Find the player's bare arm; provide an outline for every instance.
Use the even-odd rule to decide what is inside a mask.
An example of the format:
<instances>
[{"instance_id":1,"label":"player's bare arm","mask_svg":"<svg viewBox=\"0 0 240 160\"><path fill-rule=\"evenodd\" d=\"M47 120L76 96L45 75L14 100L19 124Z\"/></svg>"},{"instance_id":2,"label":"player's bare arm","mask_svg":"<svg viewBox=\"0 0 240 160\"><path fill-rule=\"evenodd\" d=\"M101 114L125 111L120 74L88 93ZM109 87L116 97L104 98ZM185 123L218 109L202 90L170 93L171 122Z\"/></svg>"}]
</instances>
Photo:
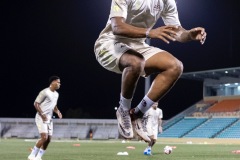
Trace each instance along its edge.
<instances>
[{"instance_id":1,"label":"player's bare arm","mask_svg":"<svg viewBox=\"0 0 240 160\"><path fill-rule=\"evenodd\" d=\"M187 30L180 26L175 29L174 29L177 33L176 35L172 35L177 41L182 42L187 42L192 40L196 41L200 41L201 44L205 44L204 43L206 39L207 33L206 33L204 28L200 27L192 28L194 29Z\"/></svg>"},{"instance_id":2,"label":"player's bare arm","mask_svg":"<svg viewBox=\"0 0 240 160\"><path fill-rule=\"evenodd\" d=\"M206 39L207 33L206 33L204 28L200 27L196 27L198 28L194 28L190 30L189 31L189 35L192 40L200 41L201 44L205 44L204 43Z\"/></svg>"},{"instance_id":3,"label":"player's bare arm","mask_svg":"<svg viewBox=\"0 0 240 160\"><path fill-rule=\"evenodd\" d=\"M43 120L43 121L47 121L47 118L45 114L44 116L42 109L41 111L40 104L36 102L35 101L34 106L38 113L41 117Z\"/></svg>"},{"instance_id":4,"label":"player's bare arm","mask_svg":"<svg viewBox=\"0 0 240 160\"><path fill-rule=\"evenodd\" d=\"M57 114L60 119L62 119L62 115L60 111L56 105L54 108L54 112Z\"/></svg>"},{"instance_id":5,"label":"player's bare arm","mask_svg":"<svg viewBox=\"0 0 240 160\"><path fill-rule=\"evenodd\" d=\"M144 28L141 28L130 25L124 22L124 18L120 17L114 17L112 18L111 19L111 24L113 32L115 35L119 35L131 38L144 38L146 37L146 33L148 29ZM165 26L149 31L148 37L151 38L157 38L161 39L167 43L170 40L174 41L175 40L172 36L168 36L171 35L169 34L176 35L175 31L171 29L176 26Z\"/></svg>"},{"instance_id":6,"label":"player's bare arm","mask_svg":"<svg viewBox=\"0 0 240 160\"><path fill-rule=\"evenodd\" d=\"M158 122L158 129L159 133L162 133L163 132L162 127L162 119L159 119Z\"/></svg>"},{"instance_id":7,"label":"player's bare arm","mask_svg":"<svg viewBox=\"0 0 240 160\"><path fill-rule=\"evenodd\" d=\"M173 41L177 40L175 38L177 35L176 29L178 28L177 26L169 25L165 26L163 26L153 29L152 28L149 32L149 38L156 38L160 39L166 43L170 43L169 40Z\"/></svg>"}]
</instances>

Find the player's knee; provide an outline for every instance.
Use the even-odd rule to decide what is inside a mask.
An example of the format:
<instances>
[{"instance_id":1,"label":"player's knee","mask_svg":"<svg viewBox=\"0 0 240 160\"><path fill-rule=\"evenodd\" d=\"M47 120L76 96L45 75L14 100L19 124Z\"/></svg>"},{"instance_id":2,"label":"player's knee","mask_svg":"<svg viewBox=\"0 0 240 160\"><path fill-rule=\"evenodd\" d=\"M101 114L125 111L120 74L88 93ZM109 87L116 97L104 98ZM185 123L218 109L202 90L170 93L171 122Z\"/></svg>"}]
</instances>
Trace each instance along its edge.
<instances>
[{"instance_id":1,"label":"player's knee","mask_svg":"<svg viewBox=\"0 0 240 160\"><path fill-rule=\"evenodd\" d=\"M137 58L136 62L135 60L133 64L133 69L138 72L140 73L144 70L145 62L143 59Z\"/></svg>"},{"instance_id":2,"label":"player's knee","mask_svg":"<svg viewBox=\"0 0 240 160\"><path fill-rule=\"evenodd\" d=\"M172 75L173 73L175 77L177 77L181 76L181 75L183 71L183 66L182 62L176 59L176 60L173 61L171 65L171 69Z\"/></svg>"},{"instance_id":3,"label":"player's knee","mask_svg":"<svg viewBox=\"0 0 240 160\"><path fill-rule=\"evenodd\" d=\"M42 135L41 137L42 141L46 142L47 140L48 142L48 135Z\"/></svg>"},{"instance_id":4,"label":"player's knee","mask_svg":"<svg viewBox=\"0 0 240 160\"><path fill-rule=\"evenodd\" d=\"M156 143L157 140L155 139L153 139L153 143Z\"/></svg>"},{"instance_id":5,"label":"player's knee","mask_svg":"<svg viewBox=\"0 0 240 160\"><path fill-rule=\"evenodd\" d=\"M133 58L131 62L130 67L132 71L133 72L137 74L139 74L143 71L144 71L145 62L144 59L138 57L134 57L136 58Z\"/></svg>"},{"instance_id":6,"label":"player's knee","mask_svg":"<svg viewBox=\"0 0 240 160\"><path fill-rule=\"evenodd\" d=\"M48 144L49 143L51 142L51 138L49 137L47 140Z\"/></svg>"}]
</instances>

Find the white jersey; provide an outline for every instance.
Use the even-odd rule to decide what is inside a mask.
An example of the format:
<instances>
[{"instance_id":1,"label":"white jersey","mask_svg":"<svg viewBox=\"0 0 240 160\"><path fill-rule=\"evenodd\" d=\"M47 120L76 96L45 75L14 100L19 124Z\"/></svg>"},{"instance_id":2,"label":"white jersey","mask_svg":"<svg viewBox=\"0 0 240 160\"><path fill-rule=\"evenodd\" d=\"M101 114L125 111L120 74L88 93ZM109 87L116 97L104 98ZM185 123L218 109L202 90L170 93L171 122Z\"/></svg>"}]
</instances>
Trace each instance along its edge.
<instances>
[{"instance_id":1,"label":"white jersey","mask_svg":"<svg viewBox=\"0 0 240 160\"><path fill-rule=\"evenodd\" d=\"M59 95L57 91L54 91L54 92L49 89L51 88L46 88L42 90L37 97L35 101L36 102L40 104L40 107L43 112L43 114L47 115L48 119L51 119L53 112L53 110L57 104L58 99Z\"/></svg>"},{"instance_id":2,"label":"white jersey","mask_svg":"<svg viewBox=\"0 0 240 160\"><path fill-rule=\"evenodd\" d=\"M158 126L159 119L160 121L163 117L163 114L161 109L160 108L156 108L156 111L152 106L144 115L144 116L148 116L148 120L150 124L151 122L152 126Z\"/></svg>"},{"instance_id":3,"label":"white jersey","mask_svg":"<svg viewBox=\"0 0 240 160\"><path fill-rule=\"evenodd\" d=\"M109 20L113 17L122 17L125 19L125 23L126 23L133 26L143 28L151 28L156 24L157 20L161 17L165 25L174 25L179 26L181 25L179 20L178 13L176 5L175 0L112 0L111 9L108 21L105 28L100 34L99 39L104 38L101 40L112 39L123 39L127 37L122 36L118 36L113 34L111 26L111 20ZM129 40L131 39L136 41L145 41L145 38L126 38Z\"/></svg>"},{"instance_id":4,"label":"white jersey","mask_svg":"<svg viewBox=\"0 0 240 160\"><path fill-rule=\"evenodd\" d=\"M157 136L159 131L158 127L159 129L159 123L157 122L163 118L163 114L161 109L157 108L155 110L152 106L144 115L145 122L146 124L147 132L148 136L153 136L153 139L157 139Z\"/></svg>"}]
</instances>

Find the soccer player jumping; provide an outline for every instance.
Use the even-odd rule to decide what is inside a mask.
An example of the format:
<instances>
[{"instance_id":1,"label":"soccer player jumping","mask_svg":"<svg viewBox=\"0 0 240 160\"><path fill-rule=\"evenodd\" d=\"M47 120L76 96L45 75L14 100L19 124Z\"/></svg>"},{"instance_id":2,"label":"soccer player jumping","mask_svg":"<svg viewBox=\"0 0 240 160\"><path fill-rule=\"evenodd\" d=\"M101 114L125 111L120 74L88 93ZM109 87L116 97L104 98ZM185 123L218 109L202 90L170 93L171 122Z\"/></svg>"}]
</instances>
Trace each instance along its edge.
<instances>
[{"instance_id":1,"label":"soccer player jumping","mask_svg":"<svg viewBox=\"0 0 240 160\"><path fill-rule=\"evenodd\" d=\"M97 61L106 69L110 71L122 74L121 89L119 107L116 114L117 116L119 133L124 137L128 139L133 138L133 127L139 135L146 141L150 141L146 133L141 131L142 126L138 120L154 103L159 101L174 85L183 72L183 63L180 61L170 53L157 47L150 46L145 42L146 38L156 38L168 43L176 41L181 42L198 41L202 44L204 43L207 35L204 28L198 27L188 30L183 28L179 20L177 8L175 0L112 0L109 18L105 28L103 29L95 43L94 49ZM145 77L156 73L158 74L153 81L148 92L137 106L130 111L132 99L139 79L141 76ZM153 28L156 23L161 17L165 25L164 26ZM131 119L130 114L135 118ZM132 127L132 119L134 122Z\"/></svg>"}]
</instances>

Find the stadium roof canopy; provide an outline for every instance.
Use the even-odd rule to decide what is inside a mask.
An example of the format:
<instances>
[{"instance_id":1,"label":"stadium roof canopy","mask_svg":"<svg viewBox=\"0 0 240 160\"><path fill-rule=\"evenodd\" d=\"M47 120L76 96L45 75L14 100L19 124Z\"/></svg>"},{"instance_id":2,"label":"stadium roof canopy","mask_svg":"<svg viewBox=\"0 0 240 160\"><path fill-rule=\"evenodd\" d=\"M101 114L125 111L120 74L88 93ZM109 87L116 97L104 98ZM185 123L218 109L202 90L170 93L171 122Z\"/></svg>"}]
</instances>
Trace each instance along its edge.
<instances>
[{"instance_id":1,"label":"stadium roof canopy","mask_svg":"<svg viewBox=\"0 0 240 160\"><path fill-rule=\"evenodd\" d=\"M206 79L210 80L209 79L216 81L221 81L221 79L227 79L231 81L235 81L240 82L240 67L236 67L232 68L228 68L220 69L211 70L201 71L193 72L183 73L181 77L181 78L186 79L190 79L194 80L205 81Z\"/></svg>"}]
</instances>

